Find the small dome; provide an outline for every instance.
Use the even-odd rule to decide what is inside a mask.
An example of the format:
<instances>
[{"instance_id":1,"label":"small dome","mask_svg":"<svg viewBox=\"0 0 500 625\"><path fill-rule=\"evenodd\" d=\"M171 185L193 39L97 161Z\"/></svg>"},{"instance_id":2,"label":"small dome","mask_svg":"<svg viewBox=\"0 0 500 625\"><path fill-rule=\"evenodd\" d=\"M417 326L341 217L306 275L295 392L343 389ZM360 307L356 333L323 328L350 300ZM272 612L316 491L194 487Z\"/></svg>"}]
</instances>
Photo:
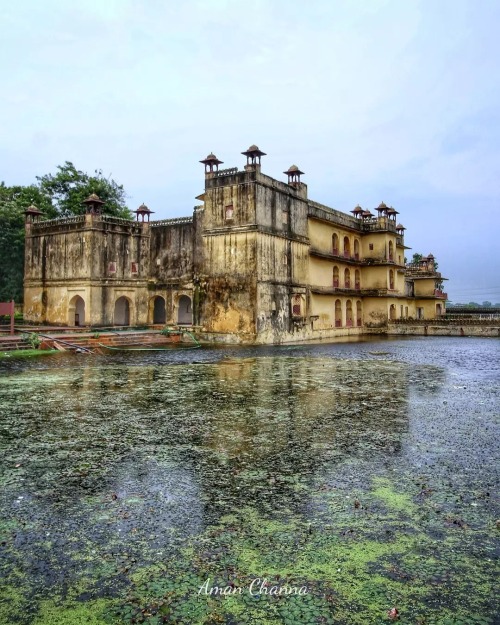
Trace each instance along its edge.
<instances>
[{"instance_id":1,"label":"small dome","mask_svg":"<svg viewBox=\"0 0 500 625\"><path fill-rule=\"evenodd\" d=\"M296 165L292 165L292 167L291 165L288 171L291 172L298 171L299 169Z\"/></svg>"},{"instance_id":2,"label":"small dome","mask_svg":"<svg viewBox=\"0 0 500 625\"><path fill-rule=\"evenodd\" d=\"M250 146L247 151L249 152L256 151L260 151L257 145L254 144Z\"/></svg>"},{"instance_id":3,"label":"small dome","mask_svg":"<svg viewBox=\"0 0 500 625\"><path fill-rule=\"evenodd\" d=\"M397 223L396 229L399 230L404 230L406 229L403 225L399 223L398 225Z\"/></svg>"},{"instance_id":4,"label":"small dome","mask_svg":"<svg viewBox=\"0 0 500 625\"><path fill-rule=\"evenodd\" d=\"M217 160L217 157L212 153L210 153L206 158L205 160Z\"/></svg>"},{"instance_id":5,"label":"small dome","mask_svg":"<svg viewBox=\"0 0 500 625\"><path fill-rule=\"evenodd\" d=\"M137 212L151 213L149 212L151 212L149 208L143 203L142 203L137 210Z\"/></svg>"},{"instance_id":6,"label":"small dome","mask_svg":"<svg viewBox=\"0 0 500 625\"><path fill-rule=\"evenodd\" d=\"M388 208L386 204L383 202L382 201L378 207L379 210L384 210Z\"/></svg>"},{"instance_id":7,"label":"small dome","mask_svg":"<svg viewBox=\"0 0 500 625\"><path fill-rule=\"evenodd\" d=\"M96 193L92 193L89 197L84 200L83 203L99 203L104 204L104 203Z\"/></svg>"}]
</instances>

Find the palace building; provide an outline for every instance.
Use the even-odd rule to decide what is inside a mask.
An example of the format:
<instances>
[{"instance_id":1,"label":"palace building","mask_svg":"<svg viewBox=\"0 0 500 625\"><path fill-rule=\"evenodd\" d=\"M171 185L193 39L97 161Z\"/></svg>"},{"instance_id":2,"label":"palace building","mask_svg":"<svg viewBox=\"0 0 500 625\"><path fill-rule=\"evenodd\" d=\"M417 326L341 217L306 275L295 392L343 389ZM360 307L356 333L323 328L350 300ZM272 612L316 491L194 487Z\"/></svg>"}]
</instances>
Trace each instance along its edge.
<instances>
[{"instance_id":1,"label":"palace building","mask_svg":"<svg viewBox=\"0 0 500 625\"><path fill-rule=\"evenodd\" d=\"M252 343L277 343L385 332L390 322L401 318L433 319L445 313L446 294L442 292L443 277L437 272L432 254L413 265L405 263L405 228L398 221L398 212L382 202L373 213L356 205L349 215L310 200L302 171L294 164L284 172L285 182L261 173L261 158L266 155L255 144L245 151L246 165L242 168L218 169L222 162L212 153L201 161L205 169L205 191L196 198L201 202L190 217L151 221L152 211L143 204L136 211L136 220L121 219L102 214L102 201L94 194L87 198L85 215L44 221L35 206L26 211L25 290L24 316L29 321L69 326L192 325L210 340Z\"/></svg>"}]
</instances>

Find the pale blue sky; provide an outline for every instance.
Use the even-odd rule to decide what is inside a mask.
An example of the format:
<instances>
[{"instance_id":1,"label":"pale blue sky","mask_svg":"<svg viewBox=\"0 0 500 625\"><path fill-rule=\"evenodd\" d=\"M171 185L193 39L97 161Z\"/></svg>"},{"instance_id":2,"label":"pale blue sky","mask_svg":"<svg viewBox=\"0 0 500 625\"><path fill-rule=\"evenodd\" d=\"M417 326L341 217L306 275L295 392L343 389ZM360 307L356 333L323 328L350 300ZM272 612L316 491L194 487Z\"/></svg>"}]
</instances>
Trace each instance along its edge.
<instances>
[{"instance_id":1,"label":"pale blue sky","mask_svg":"<svg viewBox=\"0 0 500 625\"><path fill-rule=\"evenodd\" d=\"M132 210L144 201L161 218L190 214L203 187L203 166L197 162L213 150L227 167L245 164L240 152L255 142L269 155L263 159L263 172L280 179L292 162L302 167L310 198L347 212L358 203L372 209L383 200L400 211L399 220L407 227L406 242L416 251L434 254L448 279L447 289L453 301L500 301L499 248L500 194L500 3L496 0L369 0L359 1L313 0L308 3L295 0L134 0L21 0L17 3L2 1L1 8L0 66L2 78L0 142L0 178L8 184L28 184L66 160L89 172L99 168L125 185Z\"/></svg>"}]
</instances>

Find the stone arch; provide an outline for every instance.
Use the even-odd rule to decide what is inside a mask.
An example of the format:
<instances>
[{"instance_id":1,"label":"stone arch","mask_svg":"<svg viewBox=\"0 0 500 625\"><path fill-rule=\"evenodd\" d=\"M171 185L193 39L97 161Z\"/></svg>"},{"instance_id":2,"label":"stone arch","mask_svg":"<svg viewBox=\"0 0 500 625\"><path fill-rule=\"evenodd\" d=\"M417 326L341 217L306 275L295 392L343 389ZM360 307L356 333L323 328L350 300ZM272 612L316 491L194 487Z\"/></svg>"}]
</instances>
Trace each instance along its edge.
<instances>
[{"instance_id":1,"label":"stone arch","mask_svg":"<svg viewBox=\"0 0 500 625\"><path fill-rule=\"evenodd\" d=\"M335 288L339 288L340 285L339 280L339 270L338 266L334 266L333 269L333 287Z\"/></svg>"},{"instance_id":2,"label":"stone arch","mask_svg":"<svg viewBox=\"0 0 500 625\"><path fill-rule=\"evenodd\" d=\"M344 249L344 257L349 258L350 258L351 252L350 240L349 237L345 236L343 241Z\"/></svg>"},{"instance_id":3,"label":"stone arch","mask_svg":"<svg viewBox=\"0 0 500 625\"><path fill-rule=\"evenodd\" d=\"M131 302L129 298L124 296L120 296L115 302L114 313L114 319L113 321L114 325L122 326L126 326L130 325L131 313Z\"/></svg>"},{"instance_id":4,"label":"stone arch","mask_svg":"<svg viewBox=\"0 0 500 625\"><path fill-rule=\"evenodd\" d=\"M335 327L341 327L342 325L342 313L341 302L338 298L335 302Z\"/></svg>"},{"instance_id":5,"label":"stone arch","mask_svg":"<svg viewBox=\"0 0 500 625\"><path fill-rule=\"evenodd\" d=\"M73 326L78 326L85 325L85 302L83 298L79 295L74 295L71 299L69 303L68 310L68 325Z\"/></svg>"},{"instance_id":6,"label":"stone arch","mask_svg":"<svg viewBox=\"0 0 500 625\"><path fill-rule=\"evenodd\" d=\"M349 289L351 288L351 275L349 267L344 270L344 288Z\"/></svg>"},{"instance_id":7,"label":"stone arch","mask_svg":"<svg viewBox=\"0 0 500 625\"><path fill-rule=\"evenodd\" d=\"M359 299L356 303L356 324L359 328L362 324L362 304L360 300Z\"/></svg>"},{"instance_id":8,"label":"stone arch","mask_svg":"<svg viewBox=\"0 0 500 625\"><path fill-rule=\"evenodd\" d=\"M337 234L335 232L332 236L332 254L334 255L338 255L339 253L339 238Z\"/></svg>"},{"instance_id":9,"label":"stone arch","mask_svg":"<svg viewBox=\"0 0 500 625\"><path fill-rule=\"evenodd\" d=\"M346 324L349 328L353 326L353 317L352 302L350 299L346 301Z\"/></svg>"},{"instance_id":10,"label":"stone arch","mask_svg":"<svg viewBox=\"0 0 500 625\"><path fill-rule=\"evenodd\" d=\"M360 272L357 268L355 271L355 288L356 290L360 290L361 289L361 285Z\"/></svg>"},{"instance_id":11,"label":"stone arch","mask_svg":"<svg viewBox=\"0 0 500 625\"><path fill-rule=\"evenodd\" d=\"M150 301L150 318L153 324L166 324L166 302L164 297L160 296L154 296Z\"/></svg>"},{"instance_id":12,"label":"stone arch","mask_svg":"<svg viewBox=\"0 0 500 625\"><path fill-rule=\"evenodd\" d=\"M192 325L192 305L191 298L186 295L180 295L178 302L178 318L177 322L181 325Z\"/></svg>"}]
</instances>

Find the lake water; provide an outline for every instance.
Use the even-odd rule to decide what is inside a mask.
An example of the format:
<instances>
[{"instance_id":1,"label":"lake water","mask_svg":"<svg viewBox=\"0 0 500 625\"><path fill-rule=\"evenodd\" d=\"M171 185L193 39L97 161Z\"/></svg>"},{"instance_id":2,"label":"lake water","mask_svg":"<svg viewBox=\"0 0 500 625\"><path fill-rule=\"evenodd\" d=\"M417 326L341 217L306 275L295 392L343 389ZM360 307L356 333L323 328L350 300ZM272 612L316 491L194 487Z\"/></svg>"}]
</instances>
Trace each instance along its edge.
<instances>
[{"instance_id":1,"label":"lake water","mask_svg":"<svg viewBox=\"0 0 500 625\"><path fill-rule=\"evenodd\" d=\"M0 360L0 624L53 625L117 623L234 624L374 624L391 622L387 611L397 608L400 623L474 625L499 623L494 589L498 566L498 487L500 370L499 343L496 339L423 337L311 345L185 349L94 356L59 354L32 359L6 358Z\"/></svg>"}]
</instances>

